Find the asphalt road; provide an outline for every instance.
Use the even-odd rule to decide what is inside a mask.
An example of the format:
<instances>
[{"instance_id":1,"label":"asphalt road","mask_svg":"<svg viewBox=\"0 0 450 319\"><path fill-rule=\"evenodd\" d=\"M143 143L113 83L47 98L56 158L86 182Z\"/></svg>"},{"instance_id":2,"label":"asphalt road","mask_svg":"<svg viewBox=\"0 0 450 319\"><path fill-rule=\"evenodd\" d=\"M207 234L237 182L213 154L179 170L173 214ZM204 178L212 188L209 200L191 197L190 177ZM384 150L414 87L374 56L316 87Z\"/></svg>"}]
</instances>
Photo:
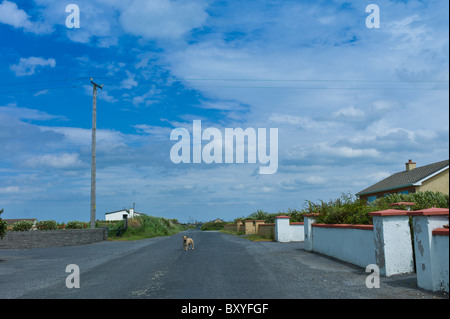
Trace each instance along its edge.
<instances>
[{"instance_id":1,"label":"asphalt road","mask_svg":"<svg viewBox=\"0 0 450 319\"><path fill-rule=\"evenodd\" d=\"M415 275L402 275L389 278L381 278L380 288L367 289L365 282L368 275L364 269L319 254L306 252L302 243L253 242L240 237L216 232L187 231L168 237L161 237L129 242L114 242L108 241L87 245L64 247L38 248L26 250L0 250L0 299L21 298L108 298L217 299L302 299L306 298L323 299L394 298L409 299L448 298L448 295L428 292L417 288ZM66 288L66 278L71 274L65 272L68 264L76 264L80 271L80 288ZM181 237L184 233L195 240L195 250L183 251Z\"/></svg>"}]
</instances>

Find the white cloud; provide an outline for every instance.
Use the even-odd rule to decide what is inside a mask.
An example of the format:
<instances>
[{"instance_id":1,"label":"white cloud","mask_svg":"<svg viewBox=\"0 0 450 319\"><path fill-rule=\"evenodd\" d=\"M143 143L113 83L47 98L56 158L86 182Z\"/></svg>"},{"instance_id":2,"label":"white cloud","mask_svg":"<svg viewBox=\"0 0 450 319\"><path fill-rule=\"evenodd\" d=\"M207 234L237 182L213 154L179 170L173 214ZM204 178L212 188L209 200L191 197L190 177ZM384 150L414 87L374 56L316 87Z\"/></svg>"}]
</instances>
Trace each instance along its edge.
<instances>
[{"instance_id":1,"label":"white cloud","mask_svg":"<svg viewBox=\"0 0 450 319\"><path fill-rule=\"evenodd\" d=\"M52 58L46 59L39 57L30 57L28 58L20 58L18 64L11 65L10 68L17 76L24 76L33 75L37 69L44 67L49 67L54 68L56 64L56 60Z\"/></svg>"},{"instance_id":2,"label":"white cloud","mask_svg":"<svg viewBox=\"0 0 450 319\"><path fill-rule=\"evenodd\" d=\"M0 22L14 27L15 28L23 28L25 31L38 34L45 33L49 33L50 29L41 23L37 22L32 22L29 15L23 10L18 8L17 4L6 0L4 0L0 5Z\"/></svg>"},{"instance_id":3,"label":"white cloud","mask_svg":"<svg viewBox=\"0 0 450 319\"><path fill-rule=\"evenodd\" d=\"M126 70L127 78L121 82L121 88L130 89L137 86L138 84L138 82L134 80L135 76L135 74L132 74L130 71Z\"/></svg>"},{"instance_id":4,"label":"white cloud","mask_svg":"<svg viewBox=\"0 0 450 319\"><path fill-rule=\"evenodd\" d=\"M179 39L195 28L201 27L208 15L205 11L206 5L206 1L189 0L191 1L169 0L155 0L151 1L143 0L134 0L129 5L122 13L120 17L120 21L125 31L133 35L141 36L147 39Z\"/></svg>"},{"instance_id":5,"label":"white cloud","mask_svg":"<svg viewBox=\"0 0 450 319\"><path fill-rule=\"evenodd\" d=\"M14 104L10 104L6 106L0 106L0 113L11 116L15 118L29 120L36 120L45 121L58 119L63 121L66 117L60 116L52 115L45 112L39 110L20 107L18 107Z\"/></svg>"},{"instance_id":6,"label":"white cloud","mask_svg":"<svg viewBox=\"0 0 450 319\"><path fill-rule=\"evenodd\" d=\"M79 154L75 153L71 154L72 153L65 153L61 154L48 154L35 156L25 161L24 164L26 167L43 168L72 169L78 168L83 165L82 161L79 158Z\"/></svg>"}]
</instances>

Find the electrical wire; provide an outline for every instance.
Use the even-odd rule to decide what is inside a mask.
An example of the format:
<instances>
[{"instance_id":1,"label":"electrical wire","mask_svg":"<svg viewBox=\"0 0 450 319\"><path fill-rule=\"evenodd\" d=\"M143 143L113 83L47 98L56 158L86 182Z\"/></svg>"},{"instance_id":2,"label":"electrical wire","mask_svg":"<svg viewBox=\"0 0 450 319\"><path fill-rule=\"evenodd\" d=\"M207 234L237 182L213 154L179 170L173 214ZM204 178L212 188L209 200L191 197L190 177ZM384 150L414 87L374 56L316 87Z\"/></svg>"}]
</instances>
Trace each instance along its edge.
<instances>
[{"instance_id":1,"label":"electrical wire","mask_svg":"<svg viewBox=\"0 0 450 319\"><path fill-rule=\"evenodd\" d=\"M166 84L144 82L140 81L139 86L173 87L175 83L199 82L220 83L211 85L198 84L192 85L193 89L199 88L230 89L283 89L306 90L375 90L398 91L409 91L413 90L422 91L431 91L448 90L448 87L383 87L375 86L369 87L349 86L300 86L294 85L290 86L284 85L241 85L219 84L222 82L235 82L240 83L244 82L269 83L312 83L316 84L320 83L337 84L366 84L370 83L395 85L396 84L448 84L449 80L353 80L339 79L335 80L327 79L266 79L232 78L184 78L180 79L173 79L172 83ZM37 81L9 83L0 83L0 88L14 86L22 88L15 90L0 90L0 94L7 94L36 91L79 88L89 84L81 84L80 81L85 81L93 78L101 80L107 80L106 85L116 85L115 81L122 81L127 79L119 77L111 77L99 76L97 77L84 77L56 79ZM74 82L78 84L67 86L50 86L44 84L69 83ZM167 80L167 77L150 77L145 80ZM30 89L23 86L36 85L38 86Z\"/></svg>"}]
</instances>

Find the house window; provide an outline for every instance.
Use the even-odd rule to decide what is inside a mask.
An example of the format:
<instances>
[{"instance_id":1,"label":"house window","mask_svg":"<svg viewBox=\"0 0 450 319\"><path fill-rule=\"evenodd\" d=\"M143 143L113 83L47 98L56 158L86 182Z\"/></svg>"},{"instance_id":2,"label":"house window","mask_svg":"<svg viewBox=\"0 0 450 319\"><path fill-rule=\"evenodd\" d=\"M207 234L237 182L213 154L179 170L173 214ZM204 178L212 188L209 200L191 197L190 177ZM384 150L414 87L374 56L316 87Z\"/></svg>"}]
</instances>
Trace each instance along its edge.
<instances>
[{"instance_id":1,"label":"house window","mask_svg":"<svg viewBox=\"0 0 450 319\"><path fill-rule=\"evenodd\" d=\"M377 198L377 196L375 195L371 195L373 196L369 196L367 199L368 202L370 203L376 200Z\"/></svg>"},{"instance_id":2,"label":"house window","mask_svg":"<svg viewBox=\"0 0 450 319\"><path fill-rule=\"evenodd\" d=\"M398 192L398 194L409 194L409 191L407 190L403 191Z\"/></svg>"}]
</instances>

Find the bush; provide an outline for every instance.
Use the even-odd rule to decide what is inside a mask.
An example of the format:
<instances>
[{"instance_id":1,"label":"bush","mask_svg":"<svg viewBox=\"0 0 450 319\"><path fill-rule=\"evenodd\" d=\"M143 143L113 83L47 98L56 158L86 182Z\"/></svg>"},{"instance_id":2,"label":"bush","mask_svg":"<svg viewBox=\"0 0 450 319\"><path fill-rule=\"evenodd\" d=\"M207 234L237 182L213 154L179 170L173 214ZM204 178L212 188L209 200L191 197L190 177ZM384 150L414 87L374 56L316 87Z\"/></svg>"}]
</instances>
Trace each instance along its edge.
<instances>
[{"instance_id":1,"label":"bush","mask_svg":"<svg viewBox=\"0 0 450 319\"><path fill-rule=\"evenodd\" d=\"M66 229L85 229L87 228L87 224L86 222L76 221L69 221L65 226Z\"/></svg>"},{"instance_id":2,"label":"bush","mask_svg":"<svg viewBox=\"0 0 450 319\"><path fill-rule=\"evenodd\" d=\"M371 203L367 203L365 200L361 200L353 195L348 193L342 193L340 197L334 200L314 202L306 200L304 209L300 210L295 210L288 209L288 212L269 213L262 210L258 210L247 217L237 219L240 220L265 220L266 223L274 223L276 216L283 215L290 216L290 222L303 222L305 213L317 213L320 215L316 219L317 223L336 224L372 224L373 220L369 213L394 208L390 204L401 202L414 202L413 210L419 210L433 207L444 208L449 208L449 195L438 192L426 191L408 194L393 194L378 199ZM396 207L396 209L406 209L406 207Z\"/></svg>"},{"instance_id":3,"label":"bush","mask_svg":"<svg viewBox=\"0 0 450 319\"><path fill-rule=\"evenodd\" d=\"M34 223L31 221L25 220L21 220L23 221L19 221L13 224L12 229L14 231L29 231L32 227Z\"/></svg>"},{"instance_id":4,"label":"bush","mask_svg":"<svg viewBox=\"0 0 450 319\"><path fill-rule=\"evenodd\" d=\"M200 229L203 231L210 230L219 230L223 229L223 228L226 223L224 222L205 222L207 223L203 223Z\"/></svg>"},{"instance_id":5,"label":"bush","mask_svg":"<svg viewBox=\"0 0 450 319\"><path fill-rule=\"evenodd\" d=\"M421 192L406 194L391 194L385 197L377 199L375 202L376 205L382 207L389 207L389 204L400 202L413 202L416 204L411 208L414 210L420 210L433 207L444 208L449 208L449 195L438 192L427 191Z\"/></svg>"},{"instance_id":6,"label":"bush","mask_svg":"<svg viewBox=\"0 0 450 319\"><path fill-rule=\"evenodd\" d=\"M146 238L150 238L160 236L166 236L174 234L180 231L185 229L184 226L180 225L177 220L173 219L166 219L166 218L143 215L128 219L128 227L122 237L124 239L132 240ZM117 232L119 226L124 226L124 221L121 221L116 224L114 228L110 228L109 235L110 237L114 237Z\"/></svg>"},{"instance_id":7,"label":"bush","mask_svg":"<svg viewBox=\"0 0 450 319\"><path fill-rule=\"evenodd\" d=\"M0 218L0 239L4 239L3 238L6 234L7 227L7 223L5 222ZM0 215L2 214L4 210L2 209L0 209Z\"/></svg>"},{"instance_id":8,"label":"bush","mask_svg":"<svg viewBox=\"0 0 450 319\"><path fill-rule=\"evenodd\" d=\"M40 221L36 223L36 228L39 230L55 230L57 229L57 225L56 221L52 220L43 220L45 221Z\"/></svg>"}]
</instances>

